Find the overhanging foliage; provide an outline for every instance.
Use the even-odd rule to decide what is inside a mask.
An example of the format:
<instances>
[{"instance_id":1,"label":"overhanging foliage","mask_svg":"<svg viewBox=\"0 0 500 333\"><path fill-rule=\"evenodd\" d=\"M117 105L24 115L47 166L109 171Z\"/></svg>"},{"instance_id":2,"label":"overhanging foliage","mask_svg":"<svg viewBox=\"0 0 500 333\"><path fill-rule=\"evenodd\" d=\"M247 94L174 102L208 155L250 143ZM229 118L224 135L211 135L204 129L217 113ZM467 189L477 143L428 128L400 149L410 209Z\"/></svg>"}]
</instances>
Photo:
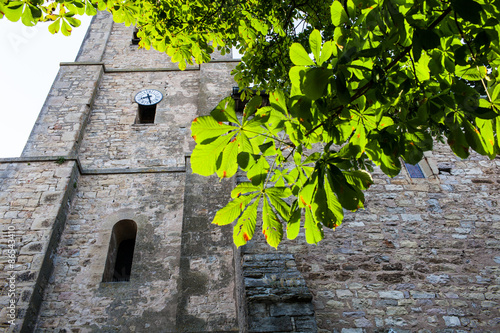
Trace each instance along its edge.
<instances>
[{"instance_id":1,"label":"overhanging foliage","mask_svg":"<svg viewBox=\"0 0 500 333\"><path fill-rule=\"evenodd\" d=\"M268 243L276 248L285 236L294 239L303 227L307 243L318 243L323 237L323 228L334 228L342 222L344 209L354 211L364 206L364 192L373 182L369 172L371 163L377 164L388 176L396 176L401 170L400 158L413 165L421 160L424 151L431 150L434 139L446 141L457 156L467 158L472 150L493 159L500 153L500 86L498 82L500 13L498 1L478 0L426 1L376 0L354 0L327 2L264 1L103 1L49 1L0 1L0 15L32 25L41 20L54 20L48 30L69 34L72 26L79 26L79 21L73 17L76 13L94 15L96 10L109 10L116 21L139 26L140 46L167 52L182 70L187 64L207 62L214 48L224 53L236 46L244 56L233 74L241 88L251 85L270 91L270 106L261 107L261 96L255 96L248 102L242 115L236 114L234 100L226 97L209 115L194 119L191 130L197 144L191 159L193 171L206 176L216 173L221 178L234 176L238 169L245 171L249 181L238 185L232 193L232 200L216 214L213 223L222 225L234 223L234 242L240 247L253 237L259 217Z\"/></svg>"}]
</instances>

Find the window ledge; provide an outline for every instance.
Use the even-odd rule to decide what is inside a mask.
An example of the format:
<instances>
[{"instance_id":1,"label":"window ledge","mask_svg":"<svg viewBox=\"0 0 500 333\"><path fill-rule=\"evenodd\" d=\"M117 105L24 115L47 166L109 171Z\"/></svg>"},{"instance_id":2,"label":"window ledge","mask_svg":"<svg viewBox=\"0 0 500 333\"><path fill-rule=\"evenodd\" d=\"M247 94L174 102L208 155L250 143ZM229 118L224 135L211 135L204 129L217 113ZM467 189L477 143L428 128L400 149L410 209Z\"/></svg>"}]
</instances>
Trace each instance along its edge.
<instances>
[{"instance_id":1,"label":"window ledge","mask_svg":"<svg viewBox=\"0 0 500 333\"><path fill-rule=\"evenodd\" d=\"M133 124L130 126L135 127L146 127L159 125L156 123L139 123L137 124Z\"/></svg>"}]
</instances>

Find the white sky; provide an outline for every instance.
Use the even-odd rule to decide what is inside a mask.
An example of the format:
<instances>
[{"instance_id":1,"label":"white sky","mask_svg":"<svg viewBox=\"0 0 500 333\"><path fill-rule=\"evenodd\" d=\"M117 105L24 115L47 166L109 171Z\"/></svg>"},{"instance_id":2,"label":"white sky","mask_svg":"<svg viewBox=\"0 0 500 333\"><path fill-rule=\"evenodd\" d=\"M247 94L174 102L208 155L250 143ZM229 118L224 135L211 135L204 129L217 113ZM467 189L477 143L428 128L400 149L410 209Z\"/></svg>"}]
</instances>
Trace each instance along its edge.
<instances>
[{"instance_id":1,"label":"white sky","mask_svg":"<svg viewBox=\"0 0 500 333\"><path fill-rule=\"evenodd\" d=\"M47 25L38 25L34 27L25 27L19 22L11 22L4 18L0 20L0 157L19 157L22 151L59 68L59 63L74 61L91 19L90 17L82 17L82 26L73 29L71 37L66 37L61 34L51 35L47 29Z\"/></svg>"}]
</instances>

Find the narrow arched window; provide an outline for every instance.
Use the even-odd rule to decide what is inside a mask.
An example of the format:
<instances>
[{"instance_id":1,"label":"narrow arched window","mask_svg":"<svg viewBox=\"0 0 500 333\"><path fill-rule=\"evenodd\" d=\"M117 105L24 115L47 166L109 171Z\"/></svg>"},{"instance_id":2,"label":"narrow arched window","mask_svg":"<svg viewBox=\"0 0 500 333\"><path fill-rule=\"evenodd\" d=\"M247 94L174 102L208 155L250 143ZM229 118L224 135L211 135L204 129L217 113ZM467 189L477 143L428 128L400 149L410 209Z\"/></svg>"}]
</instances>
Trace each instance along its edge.
<instances>
[{"instance_id":1,"label":"narrow arched window","mask_svg":"<svg viewBox=\"0 0 500 333\"><path fill-rule=\"evenodd\" d=\"M103 275L103 282L110 282L129 281L130 279L137 230L137 226L135 222L131 220L121 220L113 226L106 262L105 269Z\"/></svg>"}]
</instances>

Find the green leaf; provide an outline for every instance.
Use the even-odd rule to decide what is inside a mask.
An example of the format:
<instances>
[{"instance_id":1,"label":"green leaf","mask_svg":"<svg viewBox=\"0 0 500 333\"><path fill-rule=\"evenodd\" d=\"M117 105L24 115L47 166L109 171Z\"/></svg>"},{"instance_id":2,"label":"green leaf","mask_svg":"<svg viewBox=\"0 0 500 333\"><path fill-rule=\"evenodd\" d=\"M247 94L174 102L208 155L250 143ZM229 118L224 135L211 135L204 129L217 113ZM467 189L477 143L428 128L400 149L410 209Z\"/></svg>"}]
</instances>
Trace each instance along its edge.
<instances>
[{"instance_id":1,"label":"green leaf","mask_svg":"<svg viewBox=\"0 0 500 333\"><path fill-rule=\"evenodd\" d=\"M309 183L304 186L301 189L298 196L299 201L298 202L299 207L303 208L308 207L310 207L312 203L312 200L315 188L315 184L311 183Z\"/></svg>"},{"instance_id":2,"label":"green leaf","mask_svg":"<svg viewBox=\"0 0 500 333\"><path fill-rule=\"evenodd\" d=\"M237 128L218 122L211 116L202 116L194 119L191 126L191 131L193 139L198 143L202 143L206 140L216 138L233 130L237 129Z\"/></svg>"},{"instance_id":3,"label":"green leaf","mask_svg":"<svg viewBox=\"0 0 500 333\"><path fill-rule=\"evenodd\" d=\"M469 145L465 136L461 129L457 127L456 127L451 130L449 135L448 138L448 143L451 148L455 154L459 157L463 159L467 158L469 155Z\"/></svg>"},{"instance_id":4,"label":"green leaf","mask_svg":"<svg viewBox=\"0 0 500 333\"><path fill-rule=\"evenodd\" d=\"M336 167L330 164L330 168L327 172L327 179L331 187L334 191L342 207L349 210L354 211L360 208L363 208L364 196L362 192L354 186L348 183L345 177L341 171Z\"/></svg>"},{"instance_id":5,"label":"green leaf","mask_svg":"<svg viewBox=\"0 0 500 333\"><path fill-rule=\"evenodd\" d=\"M344 9L340 1L337 0L332 3L331 8L331 17L333 25L338 26L349 21L347 14Z\"/></svg>"},{"instance_id":6,"label":"green leaf","mask_svg":"<svg viewBox=\"0 0 500 333\"><path fill-rule=\"evenodd\" d=\"M238 168L237 158L238 154L238 142L235 140L233 140L227 144L222 153L222 159L219 166L217 168L217 175L221 178L228 178L233 176L237 172Z\"/></svg>"},{"instance_id":7,"label":"green leaf","mask_svg":"<svg viewBox=\"0 0 500 333\"><path fill-rule=\"evenodd\" d=\"M314 66L315 64L311 59L306 51L302 45L297 43L293 43L290 48L290 58L293 64L299 66Z\"/></svg>"},{"instance_id":8,"label":"green leaf","mask_svg":"<svg viewBox=\"0 0 500 333\"><path fill-rule=\"evenodd\" d=\"M273 211L267 200L264 200L263 210L262 212L263 224L262 226L264 235L268 244L273 247L277 248L283 237L283 228L281 222Z\"/></svg>"},{"instance_id":9,"label":"green leaf","mask_svg":"<svg viewBox=\"0 0 500 333\"><path fill-rule=\"evenodd\" d=\"M79 27L81 25L81 21L75 18L71 17L66 17L67 22L72 26L75 27Z\"/></svg>"},{"instance_id":10,"label":"green leaf","mask_svg":"<svg viewBox=\"0 0 500 333\"><path fill-rule=\"evenodd\" d=\"M97 14L97 10L96 9L89 0L87 3L86 1L85 14L88 16L93 16Z\"/></svg>"},{"instance_id":11,"label":"green leaf","mask_svg":"<svg viewBox=\"0 0 500 333\"><path fill-rule=\"evenodd\" d=\"M432 150L433 142L433 140L430 134L426 132L421 131L417 131L415 132L408 132L404 134L405 139L413 145L417 147L421 150L423 151L427 151Z\"/></svg>"},{"instance_id":12,"label":"green leaf","mask_svg":"<svg viewBox=\"0 0 500 333\"><path fill-rule=\"evenodd\" d=\"M324 186L326 201L328 208L333 215L331 216L333 217L332 221L328 221L330 223L325 223L326 221L324 221L324 224L326 226L335 228L341 224L344 216L344 212L342 206L339 201L334 192L329 181L324 182Z\"/></svg>"},{"instance_id":13,"label":"green leaf","mask_svg":"<svg viewBox=\"0 0 500 333\"><path fill-rule=\"evenodd\" d=\"M290 81L291 83L293 88L295 88L302 93L303 82L304 82L306 74L310 69L302 66L294 66L290 69L289 74Z\"/></svg>"},{"instance_id":14,"label":"green leaf","mask_svg":"<svg viewBox=\"0 0 500 333\"><path fill-rule=\"evenodd\" d=\"M380 166L382 171L387 175L391 177L394 177L398 175L401 169L401 165L400 161L398 157L394 155L387 155L383 152L380 156Z\"/></svg>"},{"instance_id":15,"label":"green leaf","mask_svg":"<svg viewBox=\"0 0 500 333\"><path fill-rule=\"evenodd\" d=\"M9 21L16 22L20 19L23 13L23 9L24 3L21 1L9 1L8 3L4 5L3 9L5 10L4 15L5 13L5 16Z\"/></svg>"},{"instance_id":16,"label":"green leaf","mask_svg":"<svg viewBox=\"0 0 500 333\"><path fill-rule=\"evenodd\" d=\"M496 137L497 140L496 144L497 150L497 154L500 154L500 117L498 117L495 119Z\"/></svg>"},{"instance_id":17,"label":"green leaf","mask_svg":"<svg viewBox=\"0 0 500 333\"><path fill-rule=\"evenodd\" d=\"M455 74L466 80L473 81L480 81L480 80L485 78L487 74L487 70L486 67L482 66L473 66L469 67L465 66L456 66Z\"/></svg>"},{"instance_id":18,"label":"green leaf","mask_svg":"<svg viewBox=\"0 0 500 333\"><path fill-rule=\"evenodd\" d=\"M475 150L477 152L482 155L487 155L487 148L486 144L480 134L479 130L467 120L466 119L463 123L465 132L465 136L471 148Z\"/></svg>"},{"instance_id":19,"label":"green leaf","mask_svg":"<svg viewBox=\"0 0 500 333\"><path fill-rule=\"evenodd\" d=\"M63 35L68 36L71 34L72 29L70 25L63 19L62 22L61 27L61 31Z\"/></svg>"},{"instance_id":20,"label":"green leaf","mask_svg":"<svg viewBox=\"0 0 500 333\"><path fill-rule=\"evenodd\" d=\"M103 11L106 10L107 6L106 3L108 2L104 1L98 1L95 3L99 6L97 7L99 11Z\"/></svg>"},{"instance_id":21,"label":"green leaf","mask_svg":"<svg viewBox=\"0 0 500 333\"><path fill-rule=\"evenodd\" d=\"M61 20L59 17L57 20L52 23L48 26L48 29L50 33L54 34L58 32L60 28L60 24Z\"/></svg>"},{"instance_id":22,"label":"green leaf","mask_svg":"<svg viewBox=\"0 0 500 333\"><path fill-rule=\"evenodd\" d=\"M285 187L273 187L265 189L265 193L266 193L271 196L278 198L286 198L292 195L291 191L289 188Z\"/></svg>"},{"instance_id":23,"label":"green leaf","mask_svg":"<svg viewBox=\"0 0 500 333\"><path fill-rule=\"evenodd\" d=\"M306 239L307 243L312 244L318 244L324 237L323 231L321 227L315 220L313 216L313 214L310 208L306 208L305 211L305 221L304 226Z\"/></svg>"},{"instance_id":24,"label":"green leaf","mask_svg":"<svg viewBox=\"0 0 500 333\"><path fill-rule=\"evenodd\" d=\"M493 102L500 101L500 84L496 84L493 89L491 94L491 98Z\"/></svg>"},{"instance_id":25,"label":"green leaf","mask_svg":"<svg viewBox=\"0 0 500 333\"><path fill-rule=\"evenodd\" d=\"M303 91L306 96L307 97L312 100L315 100L323 96L324 91L328 83L329 78L332 74L331 70L326 69L322 68L313 68L306 72L304 83L303 81Z\"/></svg>"},{"instance_id":26,"label":"green leaf","mask_svg":"<svg viewBox=\"0 0 500 333\"><path fill-rule=\"evenodd\" d=\"M422 49L427 50L438 48L440 45L440 38L434 30L427 30L419 29L417 28L414 33L414 38L415 42L418 42L422 48Z\"/></svg>"},{"instance_id":27,"label":"green leaf","mask_svg":"<svg viewBox=\"0 0 500 333\"><path fill-rule=\"evenodd\" d=\"M324 63L332 56L333 50L334 47L332 42L330 41L328 41L323 44L323 46L321 52L320 61L319 59L318 65L320 65L320 66Z\"/></svg>"},{"instance_id":28,"label":"green leaf","mask_svg":"<svg viewBox=\"0 0 500 333\"><path fill-rule=\"evenodd\" d=\"M272 92L270 96L270 103L272 107L276 110L280 112L284 115L288 115L287 109L286 98L282 90L277 90L273 92Z\"/></svg>"},{"instance_id":29,"label":"green leaf","mask_svg":"<svg viewBox=\"0 0 500 333\"><path fill-rule=\"evenodd\" d=\"M224 121L231 122L237 124L241 124L237 118L235 111L235 100L231 97L226 97L211 111L210 115L217 121Z\"/></svg>"},{"instance_id":30,"label":"green leaf","mask_svg":"<svg viewBox=\"0 0 500 333\"><path fill-rule=\"evenodd\" d=\"M260 199L259 201L259 197L256 201L245 210L234 227L233 230L233 238L234 244L238 247L245 245L247 241L251 240L254 234L256 224L257 214L257 210Z\"/></svg>"},{"instance_id":31,"label":"green leaf","mask_svg":"<svg viewBox=\"0 0 500 333\"><path fill-rule=\"evenodd\" d=\"M194 149L191 156L191 165L193 173L199 174L203 176L209 176L215 173L217 169L217 162L220 155L231 139L231 136L220 136L215 140L207 144L197 144Z\"/></svg>"},{"instance_id":32,"label":"green leaf","mask_svg":"<svg viewBox=\"0 0 500 333\"><path fill-rule=\"evenodd\" d=\"M272 206L284 220L288 220L290 213L290 207L285 201L278 197L266 192L268 200Z\"/></svg>"},{"instance_id":33,"label":"green leaf","mask_svg":"<svg viewBox=\"0 0 500 333\"><path fill-rule=\"evenodd\" d=\"M365 127L360 125L361 126L356 126L356 129L350 141L354 145L360 146L359 147L359 152L357 156L355 157L360 157L361 153L365 150L365 147L367 143L367 133Z\"/></svg>"},{"instance_id":34,"label":"green leaf","mask_svg":"<svg viewBox=\"0 0 500 333\"><path fill-rule=\"evenodd\" d=\"M31 6L27 5L26 5L22 13L21 19L22 23L26 26L34 26L36 23L32 13Z\"/></svg>"},{"instance_id":35,"label":"green leaf","mask_svg":"<svg viewBox=\"0 0 500 333\"><path fill-rule=\"evenodd\" d=\"M368 156L376 165L380 166L381 170L387 175L391 177L394 177L398 175L401 169L401 165L398 156L396 152L392 152L392 154L386 154L380 147L378 142L374 141L370 141L365 147L365 151Z\"/></svg>"},{"instance_id":36,"label":"green leaf","mask_svg":"<svg viewBox=\"0 0 500 333\"><path fill-rule=\"evenodd\" d=\"M254 185L258 185L263 183L267 176L269 168L269 164L266 160L266 158L260 155L259 155L254 163L247 173L247 177Z\"/></svg>"},{"instance_id":37,"label":"green leaf","mask_svg":"<svg viewBox=\"0 0 500 333\"><path fill-rule=\"evenodd\" d=\"M477 24L481 24L481 19L480 13L482 10L482 6L476 2L472 0L451 0L451 4L453 8L458 14L461 17L465 20Z\"/></svg>"},{"instance_id":38,"label":"green leaf","mask_svg":"<svg viewBox=\"0 0 500 333\"><path fill-rule=\"evenodd\" d=\"M488 120L476 118L476 123L479 129L482 140L484 143L485 150L487 154L491 159L495 158L496 153L495 144L495 134L493 130L494 126L494 121L488 119Z\"/></svg>"},{"instance_id":39,"label":"green leaf","mask_svg":"<svg viewBox=\"0 0 500 333\"><path fill-rule=\"evenodd\" d=\"M262 103L262 97L257 95L253 97L247 102L243 111L244 119L243 118L243 123L252 115L254 114L257 109Z\"/></svg>"},{"instance_id":40,"label":"green leaf","mask_svg":"<svg viewBox=\"0 0 500 333\"><path fill-rule=\"evenodd\" d=\"M218 210L212 222L212 223L220 226L225 225L232 223L235 219L239 217L239 216L243 210L251 201L257 194L247 196L242 196L231 201L224 207L222 209Z\"/></svg>"},{"instance_id":41,"label":"green leaf","mask_svg":"<svg viewBox=\"0 0 500 333\"><path fill-rule=\"evenodd\" d=\"M320 55L322 43L322 38L320 32L316 29L311 32L311 33L309 37L309 42L311 50L318 65L322 64Z\"/></svg>"},{"instance_id":42,"label":"green leaf","mask_svg":"<svg viewBox=\"0 0 500 333\"><path fill-rule=\"evenodd\" d=\"M390 126L394 125L394 121L389 117L383 116L380 121L378 125L378 129L380 130L389 126Z\"/></svg>"},{"instance_id":43,"label":"green leaf","mask_svg":"<svg viewBox=\"0 0 500 333\"><path fill-rule=\"evenodd\" d=\"M348 89L346 84L346 80L344 74L340 71L335 79L335 83L337 95L339 101L342 105L346 105L350 103L350 99L351 97Z\"/></svg>"},{"instance_id":44,"label":"green leaf","mask_svg":"<svg viewBox=\"0 0 500 333\"><path fill-rule=\"evenodd\" d=\"M298 235L300 230L301 210L300 208L296 207L293 211L289 220L287 223L286 232L287 230L287 238L291 240L295 239Z\"/></svg>"},{"instance_id":45,"label":"green leaf","mask_svg":"<svg viewBox=\"0 0 500 333\"><path fill-rule=\"evenodd\" d=\"M373 183L373 179L369 173L364 170L356 170L352 171L344 171L343 173L349 183L363 190L367 190Z\"/></svg>"},{"instance_id":46,"label":"green leaf","mask_svg":"<svg viewBox=\"0 0 500 333\"><path fill-rule=\"evenodd\" d=\"M258 191L260 191L260 187L256 186L248 182L244 182L239 184L232 190L231 195L232 199L239 197L240 195Z\"/></svg>"},{"instance_id":47,"label":"green leaf","mask_svg":"<svg viewBox=\"0 0 500 333\"><path fill-rule=\"evenodd\" d=\"M430 59L425 52L423 52L420 59L415 65L417 79L421 82L426 81L430 79L430 75L429 64Z\"/></svg>"},{"instance_id":48,"label":"green leaf","mask_svg":"<svg viewBox=\"0 0 500 333\"><path fill-rule=\"evenodd\" d=\"M259 149L262 154L262 156L272 156L276 155L277 152L275 148L275 142L273 141L268 141L264 143L260 145L259 144Z\"/></svg>"}]
</instances>

